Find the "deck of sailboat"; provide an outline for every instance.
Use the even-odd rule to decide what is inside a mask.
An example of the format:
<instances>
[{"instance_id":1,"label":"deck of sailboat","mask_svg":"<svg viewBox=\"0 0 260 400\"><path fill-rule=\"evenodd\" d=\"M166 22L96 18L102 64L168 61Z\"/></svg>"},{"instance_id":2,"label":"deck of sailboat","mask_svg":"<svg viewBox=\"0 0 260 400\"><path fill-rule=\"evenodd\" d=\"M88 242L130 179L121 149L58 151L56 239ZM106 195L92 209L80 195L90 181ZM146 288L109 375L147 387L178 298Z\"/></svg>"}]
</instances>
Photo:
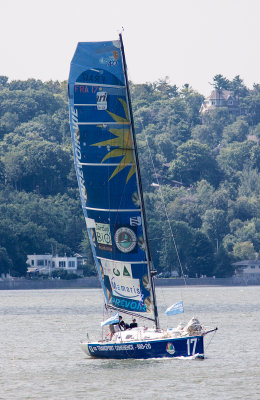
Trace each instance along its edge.
<instances>
[{"instance_id":1,"label":"deck of sailboat","mask_svg":"<svg viewBox=\"0 0 260 400\"><path fill-rule=\"evenodd\" d=\"M187 332L182 332L178 329L168 328L167 330L150 328L144 327L136 327L138 328L129 329L122 331L116 332L111 340L114 343L136 341L146 341L164 339L169 339L169 338L173 339L187 337L189 336Z\"/></svg>"}]
</instances>

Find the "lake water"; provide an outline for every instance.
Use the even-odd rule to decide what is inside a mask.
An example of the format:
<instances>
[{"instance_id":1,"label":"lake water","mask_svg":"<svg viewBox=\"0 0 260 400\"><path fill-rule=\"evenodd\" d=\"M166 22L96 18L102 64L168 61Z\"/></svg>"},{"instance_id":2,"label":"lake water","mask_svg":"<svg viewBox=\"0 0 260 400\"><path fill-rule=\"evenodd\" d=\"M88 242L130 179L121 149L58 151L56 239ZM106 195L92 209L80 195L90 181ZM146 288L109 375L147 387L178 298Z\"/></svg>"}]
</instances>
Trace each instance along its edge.
<instances>
[{"instance_id":1,"label":"lake water","mask_svg":"<svg viewBox=\"0 0 260 400\"><path fill-rule=\"evenodd\" d=\"M156 399L201 400L215 399L230 400L241 399L260 400L260 287L192 287L187 289L173 288L159 288L157 292L161 326L175 326L181 321L187 322L195 314L203 324L214 327L218 326L219 330L216 335L209 334L206 338L206 360L181 359L145 360L94 360L87 357L81 350L79 344L80 340L85 338L87 331L92 339L99 338L103 306L100 289L56 290L0 291L0 399L9 400L38 399L76 400L81 399ZM180 299L184 301L185 313L180 315L168 318L162 314L165 308Z\"/></svg>"}]
</instances>

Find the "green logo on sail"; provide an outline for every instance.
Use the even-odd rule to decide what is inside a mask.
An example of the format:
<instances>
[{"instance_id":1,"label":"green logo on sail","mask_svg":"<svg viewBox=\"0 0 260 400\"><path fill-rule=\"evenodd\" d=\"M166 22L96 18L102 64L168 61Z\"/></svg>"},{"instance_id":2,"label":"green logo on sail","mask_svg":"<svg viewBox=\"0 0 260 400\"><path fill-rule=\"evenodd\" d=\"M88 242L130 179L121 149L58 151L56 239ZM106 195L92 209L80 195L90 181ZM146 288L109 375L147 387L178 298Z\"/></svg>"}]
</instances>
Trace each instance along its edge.
<instances>
[{"instance_id":1,"label":"green logo on sail","mask_svg":"<svg viewBox=\"0 0 260 400\"><path fill-rule=\"evenodd\" d=\"M120 276L120 271L116 268L114 268L113 271L114 275L119 276Z\"/></svg>"},{"instance_id":2,"label":"green logo on sail","mask_svg":"<svg viewBox=\"0 0 260 400\"><path fill-rule=\"evenodd\" d=\"M123 276L127 276L130 277L130 276L129 272L125 266L124 265Z\"/></svg>"},{"instance_id":3,"label":"green logo on sail","mask_svg":"<svg viewBox=\"0 0 260 400\"><path fill-rule=\"evenodd\" d=\"M116 231L115 236L115 242L117 247L120 252L126 253L130 252L135 248L137 240L135 233L132 229L125 227L121 227Z\"/></svg>"}]
</instances>

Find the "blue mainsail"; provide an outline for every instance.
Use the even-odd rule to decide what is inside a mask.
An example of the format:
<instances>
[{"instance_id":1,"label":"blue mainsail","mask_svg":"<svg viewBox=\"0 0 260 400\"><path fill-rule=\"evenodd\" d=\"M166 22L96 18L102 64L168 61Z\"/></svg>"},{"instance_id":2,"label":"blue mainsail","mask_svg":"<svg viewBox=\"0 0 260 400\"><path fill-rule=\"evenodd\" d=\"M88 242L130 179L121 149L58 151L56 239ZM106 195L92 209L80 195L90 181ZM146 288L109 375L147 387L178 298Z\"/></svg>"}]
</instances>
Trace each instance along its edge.
<instances>
[{"instance_id":1,"label":"blue mainsail","mask_svg":"<svg viewBox=\"0 0 260 400\"><path fill-rule=\"evenodd\" d=\"M70 121L75 165L82 205L95 262L104 292L107 304L115 308L135 312L148 313L153 312L153 304L151 276L149 268L149 255L145 239L144 218L140 193L140 187L137 171L134 144L133 130L126 77L124 71L124 61L122 51L122 42L118 41L104 42L79 43L72 60L68 85L69 97Z\"/></svg>"}]
</instances>

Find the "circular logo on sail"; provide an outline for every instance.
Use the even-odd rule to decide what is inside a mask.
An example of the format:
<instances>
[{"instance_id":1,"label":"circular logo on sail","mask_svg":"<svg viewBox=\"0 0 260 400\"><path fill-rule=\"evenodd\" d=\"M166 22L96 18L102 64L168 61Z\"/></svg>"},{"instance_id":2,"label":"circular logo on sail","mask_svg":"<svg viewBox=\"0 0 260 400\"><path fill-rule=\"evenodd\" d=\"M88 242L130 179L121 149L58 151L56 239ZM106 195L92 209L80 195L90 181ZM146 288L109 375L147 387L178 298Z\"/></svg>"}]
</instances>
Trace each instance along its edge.
<instances>
[{"instance_id":1,"label":"circular logo on sail","mask_svg":"<svg viewBox=\"0 0 260 400\"><path fill-rule=\"evenodd\" d=\"M172 343L167 343L166 351L170 354L173 355L175 353L175 349Z\"/></svg>"},{"instance_id":2,"label":"circular logo on sail","mask_svg":"<svg viewBox=\"0 0 260 400\"><path fill-rule=\"evenodd\" d=\"M125 227L121 227L116 231L115 236L115 242L117 247L121 252L126 253L130 252L135 248L137 240L136 233L135 235L134 231L129 228Z\"/></svg>"}]
</instances>

